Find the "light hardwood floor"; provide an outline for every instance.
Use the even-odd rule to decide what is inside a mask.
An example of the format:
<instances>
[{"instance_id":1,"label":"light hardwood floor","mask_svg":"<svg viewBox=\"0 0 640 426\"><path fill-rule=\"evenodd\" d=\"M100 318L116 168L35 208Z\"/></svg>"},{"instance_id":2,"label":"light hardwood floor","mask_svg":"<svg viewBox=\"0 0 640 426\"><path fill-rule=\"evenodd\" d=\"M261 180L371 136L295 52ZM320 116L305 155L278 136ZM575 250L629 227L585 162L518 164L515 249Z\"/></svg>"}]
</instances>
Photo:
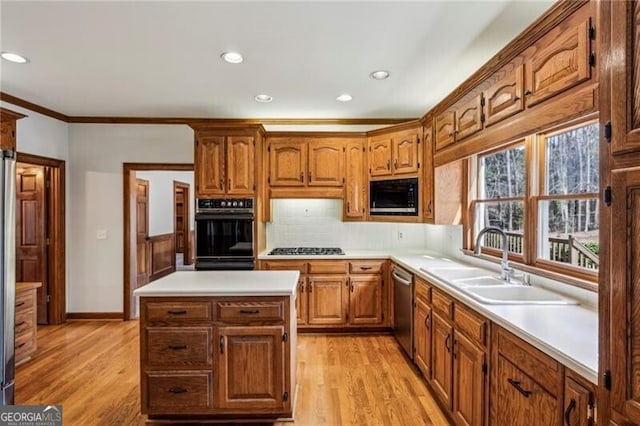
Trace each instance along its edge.
<instances>
[{"instance_id":1,"label":"light hardwood floor","mask_svg":"<svg viewBox=\"0 0 640 426\"><path fill-rule=\"evenodd\" d=\"M298 336L298 398L296 403L294 423L278 423L278 426L295 425L311 426L368 425L445 425L449 424L422 381L403 356L393 337L376 335L356 336L307 335ZM64 426L115 425L142 425L145 419L140 413L138 321L73 321L61 326L40 326L38 332L39 349L33 359L18 367L16 378L16 404L63 404Z\"/></svg>"}]
</instances>

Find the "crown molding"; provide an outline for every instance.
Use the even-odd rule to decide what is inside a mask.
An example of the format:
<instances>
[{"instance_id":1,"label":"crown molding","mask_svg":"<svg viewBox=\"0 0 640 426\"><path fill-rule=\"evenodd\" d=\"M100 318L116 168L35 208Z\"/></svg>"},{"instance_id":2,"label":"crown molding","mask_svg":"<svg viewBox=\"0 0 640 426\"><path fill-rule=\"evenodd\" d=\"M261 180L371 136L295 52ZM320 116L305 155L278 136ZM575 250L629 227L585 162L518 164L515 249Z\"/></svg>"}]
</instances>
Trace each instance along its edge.
<instances>
[{"instance_id":1,"label":"crown molding","mask_svg":"<svg viewBox=\"0 0 640 426\"><path fill-rule=\"evenodd\" d=\"M70 122L69 117L61 113L36 104L30 102L3 92L0 92L0 100L29 110L34 112L39 113L64 122Z\"/></svg>"}]
</instances>

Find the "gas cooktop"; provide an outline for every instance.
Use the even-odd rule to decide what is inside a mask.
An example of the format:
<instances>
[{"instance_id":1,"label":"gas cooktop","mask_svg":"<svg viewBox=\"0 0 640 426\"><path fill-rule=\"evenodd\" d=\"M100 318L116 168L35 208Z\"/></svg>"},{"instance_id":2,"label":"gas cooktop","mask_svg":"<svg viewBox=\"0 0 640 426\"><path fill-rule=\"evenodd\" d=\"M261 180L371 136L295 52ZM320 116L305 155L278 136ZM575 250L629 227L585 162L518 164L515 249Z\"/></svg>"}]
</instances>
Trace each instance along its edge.
<instances>
[{"instance_id":1,"label":"gas cooktop","mask_svg":"<svg viewBox=\"0 0 640 426\"><path fill-rule=\"evenodd\" d=\"M345 254L343 250L339 248L310 247L290 247L286 248L276 248L272 250L267 254L271 255L343 255Z\"/></svg>"}]
</instances>

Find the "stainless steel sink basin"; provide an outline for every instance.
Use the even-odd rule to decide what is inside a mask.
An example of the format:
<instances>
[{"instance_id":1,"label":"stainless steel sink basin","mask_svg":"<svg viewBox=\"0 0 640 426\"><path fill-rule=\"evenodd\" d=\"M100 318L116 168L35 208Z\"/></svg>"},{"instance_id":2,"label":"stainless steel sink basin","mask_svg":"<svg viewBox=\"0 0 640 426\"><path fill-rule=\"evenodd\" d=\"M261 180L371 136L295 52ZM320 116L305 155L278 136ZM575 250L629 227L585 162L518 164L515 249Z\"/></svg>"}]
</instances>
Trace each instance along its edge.
<instances>
[{"instance_id":1,"label":"stainless steel sink basin","mask_svg":"<svg viewBox=\"0 0 640 426\"><path fill-rule=\"evenodd\" d=\"M499 286L508 285L505 281L498 277L490 276L477 276L479 277L465 278L452 280L453 284L460 287L487 286Z\"/></svg>"},{"instance_id":2,"label":"stainless steel sink basin","mask_svg":"<svg viewBox=\"0 0 640 426\"><path fill-rule=\"evenodd\" d=\"M461 290L480 302L486 304L509 304L562 305L575 305L580 303L576 300L563 296L539 287L512 285L499 285L495 286L476 286L462 287Z\"/></svg>"}]
</instances>

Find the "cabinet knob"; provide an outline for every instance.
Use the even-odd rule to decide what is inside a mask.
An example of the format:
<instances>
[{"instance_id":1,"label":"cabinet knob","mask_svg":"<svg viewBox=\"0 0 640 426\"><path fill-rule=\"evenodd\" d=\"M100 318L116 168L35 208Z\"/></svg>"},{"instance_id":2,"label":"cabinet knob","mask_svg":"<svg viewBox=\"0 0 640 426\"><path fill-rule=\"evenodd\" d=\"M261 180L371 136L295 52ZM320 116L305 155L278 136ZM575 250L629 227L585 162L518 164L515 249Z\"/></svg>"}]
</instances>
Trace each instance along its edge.
<instances>
[{"instance_id":1,"label":"cabinet knob","mask_svg":"<svg viewBox=\"0 0 640 426\"><path fill-rule=\"evenodd\" d=\"M531 96L532 94L532 92L530 90L526 90L524 94L526 96Z\"/></svg>"},{"instance_id":2,"label":"cabinet knob","mask_svg":"<svg viewBox=\"0 0 640 426\"><path fill-rule=\"evenodd\" d=\"M221 178L219 182L219 188L222 189L224 188L223 184L224 185L223 179Z\"/></svg>"},{"instance_id":3,"label":"cabinet knob","mask_svg":"<svg viewBox=\"0 0 640 426\"><path fill-rule=\"evenodd\" d=\"M514 102L514 103L519 101L520 99L521 98L517 96L516 97L515 96L513 100Z\"/></svg>"},{"instance_id":4,"label":"cabinet knob","mask_svg":"<svg viewBox=\"0 0 640 426\"><path fill-rule=\"evenodd\" d=\"M387 170L390 170L390 160L387 160Z\"/></svg>"}]
</instances>

